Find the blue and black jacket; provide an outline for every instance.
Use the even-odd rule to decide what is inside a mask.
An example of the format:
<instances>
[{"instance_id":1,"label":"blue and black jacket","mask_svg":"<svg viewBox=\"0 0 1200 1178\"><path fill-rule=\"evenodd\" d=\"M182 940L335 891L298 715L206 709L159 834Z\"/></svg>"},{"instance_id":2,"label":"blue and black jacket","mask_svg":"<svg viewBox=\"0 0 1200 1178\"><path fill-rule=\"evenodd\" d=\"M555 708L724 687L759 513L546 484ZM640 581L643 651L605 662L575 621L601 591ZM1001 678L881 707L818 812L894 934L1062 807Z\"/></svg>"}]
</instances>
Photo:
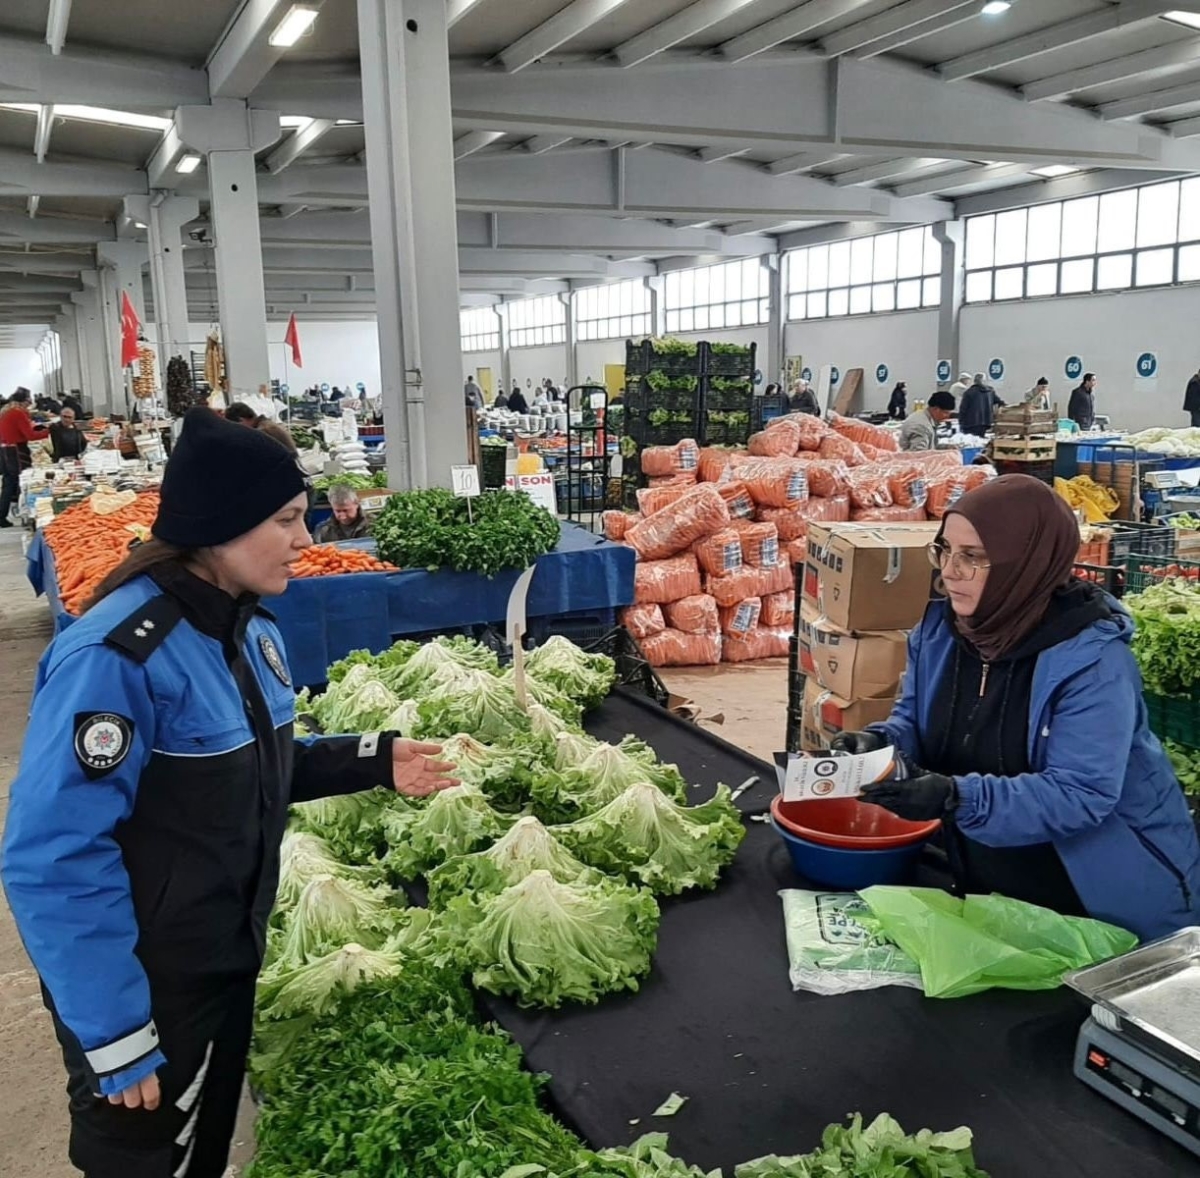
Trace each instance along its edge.
<instances>
[{"instance_id":1,"label":"blue and black jacket","mask_svg":"<svg viewBox=\"0 0 1200 1178\"><path fill-rule=\"evenodd\" d=\"M205 985L258 972L278 880L279 850L290 803L391 783L391 736L294 739L294 694L279 631L253 598L236 600L176 565L166 565L121 587L53 641L39 665L20 769L13 785L3 848L3 883L17 926L59 1018L77 1040L100 1094L116 1094L164 1063L151 1013L155 988Z\"/></svg>"}]
</instances>

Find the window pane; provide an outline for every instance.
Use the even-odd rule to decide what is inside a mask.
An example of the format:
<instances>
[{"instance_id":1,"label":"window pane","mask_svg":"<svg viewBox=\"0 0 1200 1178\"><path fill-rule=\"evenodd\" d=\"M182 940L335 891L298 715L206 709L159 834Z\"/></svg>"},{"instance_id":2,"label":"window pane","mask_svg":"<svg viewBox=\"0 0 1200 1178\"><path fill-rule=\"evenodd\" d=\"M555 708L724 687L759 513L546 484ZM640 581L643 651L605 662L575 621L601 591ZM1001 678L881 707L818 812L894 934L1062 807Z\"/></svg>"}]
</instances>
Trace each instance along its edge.
<instances>
[{"instance_id":1,"label":"window pane","mask_svg":"<svg viewBox=\"0 0 1200 1178\"><path fill-rule=\"evenodd\" d=\"M936 307L940 305L941 297L941 276L926 278L923 285L923 307Z\"/></svg>"},{"instance_id":2,"label":"window pane","mask_svg":"<svg viewBox=\"0 0 1200 1178\"><path fill-rule=\"evenodd\" d=\"M728 268L725 278L725 299L730 302L741 300L742 294L742 278L740 266L735 265ZM810 281L812 276L810 264Z\"/></svg>"},{"instance_id":3,"label":"window pane","mask_svg":"<svg viewBox=\"0 0 1200 1178\"><path fill-rule=\"evenodd\" d=\"M808 250L800 250L791 252L788 256L788 288L791 293L802 292L807 289L808 273Z\"/></svg>"},{"instance_id":4,"label":"window pane","mask_svg":"<svg viewBox=\"0 0 1200 1178\"><path fill-rule=\"evenodd\" d=\"M966 263L967 269L973 269L990 267L994 261L994 247L995 215L969 218L967 226Z\"/></svg>"},{"instance_id":5,"label":"window pane","mask_svg":"<svg viewBox=\"0 0 1200 1178\"><path fill-rule=\"evenodd\" d=\"M1179 239L1182 241L1200 240L1200 178L1182 181L1181 190Z\"/></svg>"},{"instance_id":6,"label":"window pane","mask_svg":"<svg viewBox=\"0 0 1200 1178\"><path fill-rule=\"evenodd\" d=\"M1013 267L1008 269L999 270L995 271L995 296L997 300L1023 297L1024 281L1024 272L1023 267Z\"/></svg>"},{"instance_id":7,"label":"window pane","mask_svg":"<svg viewBox=\"0 0 1200 1178\"><path fill-rule=\"evenodd\" d=\"M850 283L850 241L836 243L830 246L828 279L830 286L844 286Z\"/></svg>"},{"instance_id":8,"label":"window pane","mask_svg":"<svg viewBox=\"0 0 1200 1178\"><path fill-rule=\"evenodd\" d=\"M1068 257L1094 253L1096 249L1097 223L1099 200L1095 196L1064 202L1062 218L1062 255Z\"/></svg>"},{"instance_id":9,"label":"window pane","mask_svg":"<svg viewBox=\"0 0 1200 1178\"><path fill-rule=\"evenodd\" d=\"M1140 252L1137 256L1136 265L1136 283L1138 287L1169 284L1173 281L1174 251L1173 247Z\"/></svg>"},{"instance_id":10,"label":"window pane","mask_svg":"<svg viewBox=\"0 0 1200 1178\"><path fill-rule=\"evenodd\" d=\"M695 306L695 271L687 270L680 273L680 306L684 308L690 308Z\"/></svg>"},{"instance_id":11,"label":"window pane","mask_svg":"<svg viewBox=\"0 0 1200 1178\"><path fill-rule=\"evenodd\" d=\"M742 323L745 325L753 324L756 320L757 305L755 300L748 300L741 303L742 313Z\"/></svg>"},{"instance_id":12,"label":"window pane","mask_svg":"<svg viewBox=\"0 0 1200 1178\"><path fill-rule=\"evenodd\" d=\"M726 298L726 270L724 266L713 267L710 285L710 294L713 303L723 303Z\"/></svg>"},{"instance_id":13,"label":"window pane","mask_svg":"<svg viewBox=\"0 0 1200 1178\"><path fill-rule=\"evenodd\" d=\"M695 271L695 302L697 306L708 304L711 300L709 294L709 285L710 273L707 267Z\"/></svg>"},{"instance_id":14,"label":"window pane","mask_svg":"<svg viewBox=\"0 0 1200 1178\"><path fill-rule=\"evenodd\" d=\"M1061 204L1056 203L1032 208L1029 212L1028 241L1028 260L1033 261L1055 259L1060 256L1061 221L1062 209Z\"/></svg>"},{"instance_id":15,"label":"window pane","mask_svg":"<svg viewBox=\"0 0 1200 1178\"><path fill-rule=\"evenodd\" d=\"M811 248L809 260L809 284L810 290L818 290L826 288L828 284L828 255L829 251L827 246L819 246Z\"/></svg>"},{"instance_id":16,"label":"window pane","mask_svg":"<svg viewBox=\"0 0 1200 1178\"><path fill-rule=\"evenodd\" d=\"M1137 200L1137 191L1131 190L1106 194L1100 198L1098 245L1099 252L1105 252L1130 248L1134 243Z\"/></svg>"},{"instance_id":17,"label":"window pane","mask_svg":"<svg viewBox=\"0 0 1200 1178\"><path fill-rule=\"evenodd\" d=\"M680 331L680 312L671 310L666 312L665 317L665 324L667 332L672 334Z\"/></svg>"},{"instance_id":18,"label":"window pane","mask_svg":"<svg viewBox=\"0 0 1200 1178\"><path fill-rule=\"evenodd\" d=\"M897 290L897 308L903 310L918 308L921 302L922 284L920 278L899 282Z\"/></svg>"},{"instance_id":19,"label":"window pane","mask_svg":"<svg viewBox=\"0 0 1200 1178\"><path fill-rule=\"evenodd\" d=\"M897 272L899 278L913 278L922 276L923 266L924 230L919 228L902 231L898 236L898 261Z\"/></svg>"},{"instance_id":20,"label":"window pane","mask_svg":"<svg viewBox=\"0 0 1200 1178\"><path fill-rule=\"evenodd\" d=\"M856 239L852 244L850 274L850 282L855 283L868 283L872 281L873 273L873 256L874 248L873 239L869 238Z\"/></svg>"},{"instance_id":21,"label":"window pane","mask_svg":"<svg viewBox=\"0 0 1200 1178\"><path fill-rule=\"evenodd\" d=\"M1094 268L1094 261L1090 258L1062 263L1060 293L1064 294L1083 293L1089 293L1093 290Z\"/></svg>"},{"instance_id":22,"label":"window pane","mask_svg":"<svg viewBox=\"0 0 1200 1178\"><path fill-rule=\"evenodd\" d=\"M696 308L695 315L695 330L700 331L708 330L710 325L709 308L706 304L705 306Z\"/></svg>"},{"instance_id":23,"label":"window pane","mask_svg":"<svg viewBox=\"0 0 1200 1178\"><path fill-rule=\"evenodd\" d=\"M1019 209L999 214L996 219L995 262L997 266L1023 262L1026 254L1027 210Z\"/></svg>"},{"instance_id":24,"label":"window pane","mask_svg":"<svg viewBox=\"0 0 1200 1178\"><path fill-rule=\"evenodd\" d=\"M1098 261L1098 274L1097 289L1121 289L1130 287L1132 278L1132 254L1121 254L1105 257L1101 257Z\"/></svg>"},{"instance_id":25,"label":"window pane","mask_svg":"<svg viewBox=\"0 0 1200 1178\"><path fill-rule=\"evenodd\" d=\"M892 282L896 276L897 254L897 233L892 233L879 236L875 240L874 279L877 282Z\"/></svg>"},{"instance_id":26,"label":"window pane","mask_svg":"<svg viewBox=\"0 0 1200 1178\"><path fill-rule=\"evenodd\" d=\"M695 330L695 317L694 310L689 309L682 311L680 318L680 331L685 333Z\"/></svg>"},{"instance_id":27,"label":"window pane","mask_svg":"<svg viewBox=\"0 0 1200 1178\"><path fill-rule=\"evenodd\" d=\"M1179 251L1179 281L1183 282L1194 281L1200 281L1200 245L1183 246Z\"/></svg>"},{"instance_id":28,"label":"window pane","mask_svg":"<svg viewBox=\"0 0 1200 1178\"><path fill-rule=\"evenodd\" d=\"M871 292L870 287L852 287L850 294L850 314L856 314L869 313L871 309Z\"/></svg>"},{"instance_id":29,"label":"window pane","mask_svg":"<svg viewBox=\"0 0 1200 1178\"><path fill-rule=\"evenodd\" d=\"M741 268L742 292L744 297L757 297L759 293L758 283L762 267L759 258L749 258L740 263L730 263L731 269Z\"/></svg>"},{"instance_id":30,"label":"window pane","mask_svg":"<svg viewBox=\"0 0 1200 1178\"><path fill-rule=\"evenodd\" d=\"M872 307L875 312L892 312L895 308L895 285L889 282L875 285L872 289Z\"/></svg>"},{"instance_id":31,"label":"window pane","mask_svg":"<svg viewBox=\"0 0 1200 1178\"><path fill-rule=\"evenodd\" d=\"M788 301L788 316L789 320L799 320L805 318L805 308L806 300L804 295L792 295Z\"/></svg>"},{"instance_id":32,"label":"window pane","mask_svg":"<svg viewBox=\"0 0 1200 1178\"><path fill-rule=\"evenodd\" d=\"M844 288L830 291L828 298L828 311L830 316L843 316L848 314L849 308L849 291Z\"/></svg>"},{"instance_id":33,"label":"window pane","mask_svg":"<svg viewBox=\"0 0 1200 1178\"><path fill-rule=\"evenodd\" d=\"M1044 263L1039 265L1033 265L1028 268L1027 277L1026 293L1027 297L1038 297L1057 294L1058 270L1058 263Z\"/></svg>"},{"instance_id":34,"label":"window pane","mask_svg":"<svg viewBox=\"0 0 1200 1178\"><path fill-rule=\"evenodd\" d=\"M1137 246L1148 246L1174 244L1177 238L1179 207L1179 182L1172 182L1143 188L1138 194Z\"/></svg>"},{"instance_id":35,"label":"window pane","mask_svg":"<svg viewBox=\"0 0 1200 1178\"><path fill-rule=\"evenodd\" d=\"M726 314L726 308L724 304L714 304L710 310L709 323L710 328L722 328L727 325ZM737 325L730 321L729 326Z\"/></svg>"},{"instance_id":36,"label":"window pane","mask_svg":"<svg viewBox=\"0 0 1200 1178\"><path fill-rule=\"evenodd\" d=\"M925 250L925 259L924 274L929 275L940 275L942 267L942 256L941 245L934 239L932 228L926 228L924 232Z\"/></svg>"},{"instance_id":37,"label":"window pane","mask_svg":"<svg viewBox=\"0 0 1200 1178\"><path fill-rule=\"evenodd\" d=\"M826 295L824 291L808 295L807 312L807 318L823 318L826 314Z\"/></svg>"},{"instance_id":38,"label":"window pane","mask_svg":"<svg viewBox=\"0 0 1200 1178\"><path fill-rule=\"evenodd\" d=\"M992 294L992 272L988 270L969 272L967 275L965 296L966 302L983 302L990 301Z\"/></svg>"}]
</instances>

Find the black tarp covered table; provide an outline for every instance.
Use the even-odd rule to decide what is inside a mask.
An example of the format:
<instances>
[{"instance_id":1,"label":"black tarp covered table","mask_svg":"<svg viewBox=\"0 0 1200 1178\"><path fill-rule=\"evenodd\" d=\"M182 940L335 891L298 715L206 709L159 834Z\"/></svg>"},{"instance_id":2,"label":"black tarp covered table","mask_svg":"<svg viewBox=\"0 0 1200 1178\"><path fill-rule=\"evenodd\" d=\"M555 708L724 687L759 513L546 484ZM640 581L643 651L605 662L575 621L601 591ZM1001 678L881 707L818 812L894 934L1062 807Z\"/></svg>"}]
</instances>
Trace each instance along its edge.
<instances>
[{"instance_id":1,"label":"black tarp covered table","mask_svg":"<svg viewBox=\"0 0 1200 1178\"><path fill-rule=\"evenodd\" d=\"M859 1110L868 1118L888 1111L910 1131L968 1126L975 1132L978 1162L996 1178L1150 1178L1200 1174L1200 1161L1085 1087L1071 1072L1075 1038L1087 1011L1068 990L1028 994L997 990L966 999L929 1000L918 990L897 987L833 997L792 992L779 888L802 886L778 837L764 824L752 821L737 859L715 891L665 901L654 969L637 994L607 997L591 1008L573 1005L558 1011L522 1010L506 999L480 995L486 1012L515 1036L533 1070L550 1073L550 1099L558 1115L596 1147L623 1144L650 1130L669 1131L672 1151L700 1167L725 1167L768 1153L804 1153L815 1147L823 1127ZM762 778L739 802L746 813L764 813L776 788L773 768L648 703L618 691L587 722L593 735L615 741L633 732L702 786L697 801L719 780L736 787L755 773ZM689 1098L675 1117L655 1118L651 1113L674 1090Z\"/></svg>"}]
</instances>

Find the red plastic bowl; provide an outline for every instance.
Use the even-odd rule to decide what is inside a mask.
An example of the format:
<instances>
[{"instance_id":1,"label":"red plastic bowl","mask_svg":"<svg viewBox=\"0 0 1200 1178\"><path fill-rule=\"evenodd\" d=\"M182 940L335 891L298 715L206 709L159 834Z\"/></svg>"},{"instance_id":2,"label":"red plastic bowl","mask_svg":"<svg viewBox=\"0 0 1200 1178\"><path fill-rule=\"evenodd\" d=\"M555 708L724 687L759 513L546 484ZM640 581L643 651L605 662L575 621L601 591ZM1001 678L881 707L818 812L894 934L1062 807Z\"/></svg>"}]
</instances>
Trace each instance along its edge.
<instances>
[{"instance_id":1,"label":"red plastic bowl","mask_svg":"<svg viewBox=\"0 0 1200 1178\"><path fill-rule=\"evenodd\" d=\"M839 799L785 802L780 794L771 802L771 814L783 829L805 840L822 845L847 849L880 850L909 846L928 840L941 826L941 821L909 822L880 807L852 799Z\"/></svg>"}]
</instances>

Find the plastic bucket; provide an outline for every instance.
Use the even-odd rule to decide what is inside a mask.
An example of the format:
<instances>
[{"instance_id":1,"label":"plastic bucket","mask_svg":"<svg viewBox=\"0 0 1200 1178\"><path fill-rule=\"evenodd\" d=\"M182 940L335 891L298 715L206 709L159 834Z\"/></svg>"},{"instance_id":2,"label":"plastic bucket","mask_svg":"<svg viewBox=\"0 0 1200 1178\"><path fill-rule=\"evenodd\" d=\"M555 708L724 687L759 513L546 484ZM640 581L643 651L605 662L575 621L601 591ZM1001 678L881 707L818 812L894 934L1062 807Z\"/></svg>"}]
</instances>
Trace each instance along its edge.
<instances>
[{"instance_id":1,"label":"plastic bucket","mask_svg":"<svg viewBox=\"0 0 1200 1178\"><path fill-rule=\"evenodd\" d=\"M771 802L771 815L783 830L808 842L851 850L884 850L923 844L936 833L941 824L939 820L912 822L903 819L880 807L849 798L786 802L779 794Z\"/></svg>"},{"instance_id":2,"label":"plastic bucket","mask_svg":"<svg viewBox=\"0 0 1200 1178\"><path fill-rule=\"evenodd\" d=\"M859 850L831 847L805 841L785 830L772 817L772 825L783 840L796 872L807 881L826 887L847 890L857 890L874 885L897 884L904 882L912 875L924 844L881 850Z\"/></svg>"}]
</instances>

